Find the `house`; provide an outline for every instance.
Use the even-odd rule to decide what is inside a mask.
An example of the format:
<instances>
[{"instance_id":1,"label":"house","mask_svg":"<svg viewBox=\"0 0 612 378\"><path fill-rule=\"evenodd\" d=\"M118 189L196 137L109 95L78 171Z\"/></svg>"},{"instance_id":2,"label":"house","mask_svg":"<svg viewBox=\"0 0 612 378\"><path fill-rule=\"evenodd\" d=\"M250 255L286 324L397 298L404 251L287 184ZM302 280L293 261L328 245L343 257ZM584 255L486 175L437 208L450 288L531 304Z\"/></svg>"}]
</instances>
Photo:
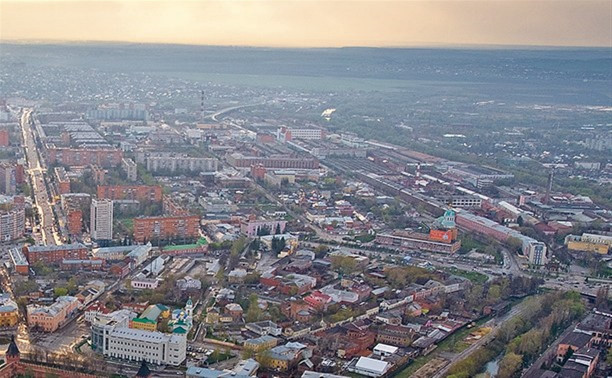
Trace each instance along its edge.
<instances>
[{"instance_id":1,"label":"house","mask_svg":"<svg viewBox=\"0 0 612 378\"><path fill-rule=\"evenodd\" d=\"M265 321L250 323L246 324L245 327L248 330L257 334L261 336L265 335L280 336L282 333L282 328L272 321L267 320Z\"/></svg>"},{"instance_id":2,"label":"house","mask_svg":"<svg viewBox=\"0 0 612 378\"><path fill-rule=\"evenodd\" d=\"M585 333L579 332L572 332L565 336L562 340L557 347L556 360L559 362L563 362L568 354L568 352L571 348L572 353L584 347L589 345L591 340L591 335Z\"/></svg>"},{"instance_id":3,"label":"house","mask_svg":"<svg viewBox=\"0 0 612 378\"><path fill-rule=\"evenodd\" d=\"M560 376L566 378L588 378L592 376L599 359L599 350L593 348L583 347L574 353L564 365L559 373Z\"/></svg>"},{"instance_id":4,"label":"house","mask_svg":"<svg viewBox=\"0 0 612 378\"><path fill-rule=\"evenodd\" d=\"M406 347L411 345L414 339L415 335L414 329L407 327L399 325L385 325L378 328L376 332L376 341L378 342L400 347Z\"/></svg>"},{"instance_id":5,"label":"house","mask_svg":"<svg viewBox=\"0 0 612 378\"><path fill-rule=\"evenodd\" d=\"M243 313L243 309L240 304L234 303L230 303L225 306L225 314L231 317L234 322L240 321L242 318Z\"/></svg>"},{"instance_id":6,"label":"house","mask_svg":"<svg viewBox=\"0 0 612 378\"><path fill-rule=\"evenodd\" d=\"M270 365L273 369L284 372L290 370L299 363L303 359L312 357L312 351L310 350L303 344L295 342L290 342L284 345L277 346L269 350L268 355L270 359Z\"/></svg>"},{"instance_id":7,"label":"house","mask_svg":"<svg viewBox=\"0 0 612 378\"><path fill-rule=\"evenodd\" d=\"M268 335L264 335L256 338L246 340L243 345L244 349L245 349L257 352L269 349L275 347L278 343L278 339L274 337Z\"/></svg>"}]
</instances>

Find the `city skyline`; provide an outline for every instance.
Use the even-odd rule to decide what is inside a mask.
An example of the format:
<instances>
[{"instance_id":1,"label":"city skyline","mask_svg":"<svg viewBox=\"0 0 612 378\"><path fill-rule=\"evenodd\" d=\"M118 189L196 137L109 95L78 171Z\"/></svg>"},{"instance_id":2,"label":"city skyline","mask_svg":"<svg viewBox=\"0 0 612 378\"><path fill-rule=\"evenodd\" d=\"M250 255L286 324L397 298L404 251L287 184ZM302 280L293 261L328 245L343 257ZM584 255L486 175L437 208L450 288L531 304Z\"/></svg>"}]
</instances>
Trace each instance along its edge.
<instances>
[{"instance_id":1,"label":"city skyline","mask_svg":"<svg viewBox=\"0 0 612 378\"><path fill-rule=\"evenodd\" d=\"M229 0L172 2L164 0L142 1L60 1L56 0L12 1L1 0L0 4L1 30L1 41L64 41L166 43L205 45L225 45L283 47L337 47L350 46L395 47L475 45L492 46L561 46L612 47L611 2L607 1L498 1L494 2L478 1L260 1L238 2Z\"/></svg>"}]
</instances>

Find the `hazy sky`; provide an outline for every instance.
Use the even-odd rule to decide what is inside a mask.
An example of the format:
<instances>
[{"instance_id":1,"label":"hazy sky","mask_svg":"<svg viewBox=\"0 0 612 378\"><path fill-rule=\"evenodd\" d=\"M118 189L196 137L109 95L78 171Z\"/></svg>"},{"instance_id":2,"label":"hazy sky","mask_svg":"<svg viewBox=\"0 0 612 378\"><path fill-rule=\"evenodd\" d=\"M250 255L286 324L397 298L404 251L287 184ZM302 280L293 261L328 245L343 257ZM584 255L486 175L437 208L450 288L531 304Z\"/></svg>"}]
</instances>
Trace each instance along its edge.
<instances>
[{"instance_id":1,"label":"hazy sky","mask_svg":"<svg viewBox=\"0 0 612 378\"><path fill-rule=\"evenodd\" d=\"M19 39L35 40L108 41L125 41L225 45L289 46L398 46L476 44L544 45L563 46L612 46L612 0L597 1L581 0L509 0L503 1L491 0L473 1L451 0L444 1L382 0L204 0L178 1L158 0L142 1L120 0L114 1L0 0L0 37L3 41Z\"/></svg>"}]
</instances>

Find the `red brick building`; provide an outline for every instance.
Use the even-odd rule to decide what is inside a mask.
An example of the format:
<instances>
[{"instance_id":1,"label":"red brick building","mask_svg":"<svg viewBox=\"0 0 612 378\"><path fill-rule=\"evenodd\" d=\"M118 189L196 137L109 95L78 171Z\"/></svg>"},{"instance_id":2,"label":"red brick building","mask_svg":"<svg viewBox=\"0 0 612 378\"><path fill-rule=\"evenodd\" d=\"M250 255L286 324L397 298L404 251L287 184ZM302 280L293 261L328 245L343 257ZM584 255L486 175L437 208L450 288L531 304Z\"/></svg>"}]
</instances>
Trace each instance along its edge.
<instances>
[{"instance_id":1,"label":"red brick building","mask_svg":"<svg viewBox=\"0 0 612 378\"><path fill-rule=\"evenodd\" d=\"M79 149L63 147L50 146L47 150L49 164L59 164L69 166L77 166L98 165L102 167L115 167L120 165L123 157L123 154L121 150L108 148L106 149Z\"/></svg>"},{"instance_id":2,"label":"red brick building","mask_svg":"<svg viewBox=\"0 0 612 378\"><path fill-rule=\"evenodd\" d=\"M67 175L66 170L62 167L56 167L54 170L59 192L61 194L66 194L71 192L70 181L70 180Z\"/></svg>"},{"instance_id":3,"label":"red brick building","mask_svg":"<svg viewBox=\"0 0 612 378\"><path fill-rule=\"evenodd\" d=\"M83 244L77 243L71 244L56 245L40 246L27 246L22 249L29 263L33 264L39 261L50 264L60 263L64 259L77 259L82 260L88 258L88 249Z\"/></svg>"},{"instance_id":4,"label":"red brick building","mask_svg":"<svg viewBox=\"0 0 612 378\"><path fill-rule=\"evenodd\" d=\"M4 129L0 129L0 147L8 147L10 143L8 130Z\"/></svg>"},{"instance_id":5,"label":"red brick building","mask_svg":"<svg viewBox=\"0 0 612 378\"><path fill-rule=\"evenodd\" d=\"M200 217L196 215L186 215L182 216L173 216L143 217L134 219L134 241L141 243L157 240L167 240L173 238L195 239L199 237L199 227Z\"/></svg>"},{"instance_id":6,"label":"red brick building","mask_svg":"<svg viewBox=\"0 0 612 378\"><path fill-rule=\"evenodd\" d=\"M162 199L162 188L158 185L120 185L112 186L106 185L106 186L97 186L97 197L101 199L122 200L126 199L135 200L146 202L160 202Z\"/></svg>"},{"instance_id":7,"label":"red brick building","mask_svg":"<svg viewBox=\"0 0 612 378\"><path fill-rule=\"evenodd\" d=\"M81 235L82 227L82 217L83 213L81 209L75 208L69 208L66 215L67 221L67 228L70 235Z\"/></svg>"}]
</instances>

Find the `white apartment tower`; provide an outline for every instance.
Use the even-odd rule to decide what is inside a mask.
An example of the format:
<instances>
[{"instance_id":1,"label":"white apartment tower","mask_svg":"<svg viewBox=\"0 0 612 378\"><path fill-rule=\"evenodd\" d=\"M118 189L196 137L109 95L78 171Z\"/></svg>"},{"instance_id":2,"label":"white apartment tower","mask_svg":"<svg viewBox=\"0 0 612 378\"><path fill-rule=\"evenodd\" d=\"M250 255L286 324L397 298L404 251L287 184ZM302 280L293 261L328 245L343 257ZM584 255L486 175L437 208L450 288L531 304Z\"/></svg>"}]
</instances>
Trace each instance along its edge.
<instances>
[{"instance_id":1,"label":"white apartment tower","mask_svg":"<svg viewBox=\"0 0 612 378\"><path fill-rule=\"evenodd\" d=\"M113 235L113 201L105 199L98 200L96 199L92 199L90 215L90 232L93 240L111 240Z\"/></svg>"}]
</instances>

